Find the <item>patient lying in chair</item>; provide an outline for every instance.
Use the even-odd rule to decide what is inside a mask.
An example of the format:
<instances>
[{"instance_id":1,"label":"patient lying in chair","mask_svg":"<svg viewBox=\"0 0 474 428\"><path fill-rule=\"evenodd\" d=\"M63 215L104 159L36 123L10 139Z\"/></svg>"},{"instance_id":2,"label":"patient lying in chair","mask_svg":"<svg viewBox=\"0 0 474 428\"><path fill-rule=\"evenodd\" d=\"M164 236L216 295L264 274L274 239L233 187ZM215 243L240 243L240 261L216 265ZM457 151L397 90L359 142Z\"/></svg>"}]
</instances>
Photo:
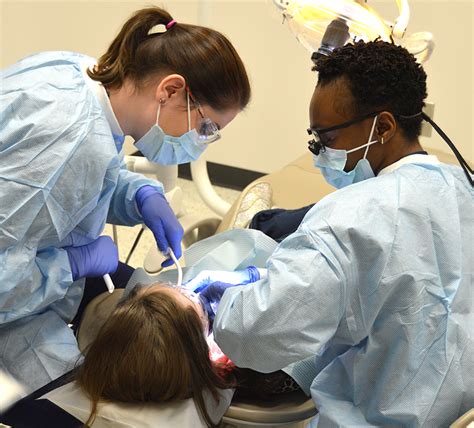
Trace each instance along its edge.
<instances>
[{"instance_id":1,"label":"patient lying in chair","mask_svg":"<svg viewBox=\"0 0 474 428\"><path fill-rule=\"evenodd\" d=\"M208 326L206 317L198 300L194 300L192 294L185 294L182 290L167 284L156 284L149 287L135 287L127 298L119 305L103 326L95 340L87 351L84 363L79 369L77 382L92 402L91 415L86 423L90 426L96 416L98 400L104 400L133 403L142 402L167 403L192 398L205 422L209 426L215 426L206 407L203 391L208 391L217 404L220 399L218 390L228 388L232 385L226 378L224 372L215 367L210 360L206 338Z\"/></svg>"},{"instance_id":2,"label":"patient lying in chair","mask_svg":"<svg viewBox=\"0 0 474 428\"><path fill-rule=\"evenodd\" d=\"M142 270L137 270L130 280L126 291L130 293L116 306L115 295L121 296L120 289L111 295L103 293L114 304L101 306L98 314L93 311L82 319L79 335L80 344L81 329L88 340L83 340L84 361L74 373L50 384L13 408L5 422L15 426L15 418L20 418L23 427L54 426L79 428L86 424L99 428L103 426L132 427L178 426L182 428L216 426L229 406L234 392L246 397L265 398L299 389L293 378L282 371L266 374L236 367L220 350L209 334L208 317L195 293L189 290L200 290L196 285L190 286L192 280L199 282L207 275L204 270L213 267L226 271L231 277L250 264L263 267L266 259L277 244L259 232L248 230L243 233L228 232L196 244L187 253L189 266L183 277L189 281L182 289L167 283L176 279L176 271L160 273L159 278L147 276ZM222 277L219 271L219 280L231 281L229 276ZM23 421L28 417L33 422L29 425ZM39 424L44 418L49 424ZM240 276L234 284L242 283Z\"/></svg>"},{"instance_id":3,"label":"patient lying in chair","mask_svg":"<svg viewBox=\"0 0 474 428\"><path fill-rule=\"evenodd\" d=\"M23 427L48 426L40 423L47 419L49 426L75 427L90 426L139 427L169 426L190 427L216 427L230 404L235 389L236 393L246 397L267 398L299 388L292 378L282 371L266 374L238 368L222 353L209 333L209 321L198 296L184 287L178 287L168 283L155 283L147 286L136 285L126 298L117 305L85 351L84 361L72 375L43 392L38 394L18 406L7 422L16 422L18 413ZM25 414L36 412L33 423L25 423ZM50 405L57 406L55 414L51 413Z\"/></svg>"},{"instance_id":4,"label":"patient lying in chair","mask_svg":"<svg viewBox=\"0 0 474 428\"><path fill-rule=\"evenodd\" d=\"M221 352L208 334L209 322L197 295L183 287L177 287L170 284L157 283L147 287L136 286L125 300L120 303L103 326L95 340L87 351L84 363L78 371L77 383L92 402L91 413L86 423L90 426L97 414L97 404L101 400L135 403L140 402L169 403L191 398L208 427L216 426L217 421L209 415L215 416L219 401L223 400L220 391L229 388L242 388L243 393L248 394L259 390L260 394L275 394L298 388L283 371L265 375L242 369L237 369ZM253 385L256 380L260 385Z\"/></svg>"}]
</instances>

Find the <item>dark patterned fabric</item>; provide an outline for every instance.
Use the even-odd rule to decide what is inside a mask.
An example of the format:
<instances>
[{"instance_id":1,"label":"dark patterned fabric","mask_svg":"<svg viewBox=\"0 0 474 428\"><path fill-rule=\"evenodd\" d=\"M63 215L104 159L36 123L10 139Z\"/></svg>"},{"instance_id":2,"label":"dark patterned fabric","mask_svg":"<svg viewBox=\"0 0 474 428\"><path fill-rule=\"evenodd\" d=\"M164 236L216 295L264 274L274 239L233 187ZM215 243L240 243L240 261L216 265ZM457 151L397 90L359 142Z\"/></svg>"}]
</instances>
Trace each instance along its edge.
<instances>
[{"instance_id":1,"label":"dark patterned fabric","mask_svg":"<svg viewBox=\"0 0 474 428\"><path fill-rule=\"evenodd\" d=\"M233 373L237 381L236 397L241 398L255 398L264 399L274 397L277 395L288 393L300 390L298 385L289 375L282 371L278 371L270 373L260 373L250 369L236 368Z\"/></svg>"},{"instance_id":2,"label":"dark patterned fabric","mask_svg":"<svg viewBox=\"0 0 474 428\"><path fill-rule=\"evenodd\" d=\"M280 209L271 209L258 212L253 218L250 223L249 228L259 230L279 243L288 236L296 231L307 212L315 205L313 204L301 208L292 210Z\"/></svg>"}]
</instances>

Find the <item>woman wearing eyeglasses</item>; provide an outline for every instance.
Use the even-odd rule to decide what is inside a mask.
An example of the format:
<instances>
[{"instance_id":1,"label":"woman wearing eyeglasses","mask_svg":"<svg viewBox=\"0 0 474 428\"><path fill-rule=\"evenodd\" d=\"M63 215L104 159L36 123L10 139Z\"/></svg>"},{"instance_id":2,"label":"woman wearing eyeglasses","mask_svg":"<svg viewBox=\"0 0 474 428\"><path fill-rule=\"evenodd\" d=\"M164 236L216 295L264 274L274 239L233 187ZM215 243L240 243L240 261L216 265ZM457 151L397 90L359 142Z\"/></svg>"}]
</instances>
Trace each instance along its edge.
<instances>
[{"instance_id":1,"label":"woman wearing eyeglasses","mask_svg":"<svg viewBox=\"0 0 474 428\"><path fill-rule=\"evenodd\" d=\"M228 38L211 29L177 22L165 11L155 6L136 12L124 25L106 52L98 61L81 54L66 52L46 52L33 55L2 71L0 97L0 352L3 366L16 378L36 389L69 370L80 354L73 334L67 325L77 313L85 288L84 278L98 277L114 272L118 265L117 249L110 238L100 236L106 222L124 225L144 223L152 230L161 252L173 251L179 259L183 231L166 200L160 183L126 170L120 154L125 135L131 136L139 150L150 160L164 165L185 163L197 159L209 144L220 138L220 131L249 103L250 87L243 63ZM119 265L120 274L131 275L123 265Z\"/></svg>"},{"instance_id":2,"label":"woman wearing eyeglasses","mask_svg":"<svg viewBox=\"0 0 474 428\"><path fill-rule=\"evenodd\" d=\"M362 426L367 427L446 427L474 406L473 358L474 354L473 244L474 230L474 178L472 169L447 136L422 110L427 92L426 73L405 48L383 41L366 42L358 41L336 49L328 56L317 61L318 80L309 108L311 143L315 164L327 182L339 189L323 198L308 212L296 231L283 240L266 262L267 277L250 286L227 288L220 301L213 325L216 343L235 364L263 372L285 369L312 398L319 412L310 427ZM461 167L446 164L424 151L419 138L423 119L429 122L452 149Z\"/></svg>"}]
</instances>

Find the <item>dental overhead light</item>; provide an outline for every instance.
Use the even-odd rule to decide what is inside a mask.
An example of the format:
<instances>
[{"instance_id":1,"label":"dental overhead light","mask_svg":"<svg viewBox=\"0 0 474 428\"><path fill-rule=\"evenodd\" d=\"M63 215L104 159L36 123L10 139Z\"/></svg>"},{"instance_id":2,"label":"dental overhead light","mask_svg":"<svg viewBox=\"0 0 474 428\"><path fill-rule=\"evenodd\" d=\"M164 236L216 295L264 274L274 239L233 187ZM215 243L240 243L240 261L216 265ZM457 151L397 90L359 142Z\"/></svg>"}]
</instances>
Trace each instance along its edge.
<instances>
[{"instance_id":1,"label":"dental overhead light","mask_svg":"<svg viewBox=\"0 0 474 428\"><path fill-rule=\"evenodd\" d=\"M400 15L393 23L386 21L372 8L363 0L273 0L274 4L281 10L284 18L300 43L312 53L312 60L316 61L321 55L328 55L336 48L350 42L379 40L390 41L403 46L416 57L420 63L428 60L434 48L433 35L428 32L415 33L409 36L405 35L410 17L410 12L408 0L396 0Z\"/></svg>"}]
</instances>

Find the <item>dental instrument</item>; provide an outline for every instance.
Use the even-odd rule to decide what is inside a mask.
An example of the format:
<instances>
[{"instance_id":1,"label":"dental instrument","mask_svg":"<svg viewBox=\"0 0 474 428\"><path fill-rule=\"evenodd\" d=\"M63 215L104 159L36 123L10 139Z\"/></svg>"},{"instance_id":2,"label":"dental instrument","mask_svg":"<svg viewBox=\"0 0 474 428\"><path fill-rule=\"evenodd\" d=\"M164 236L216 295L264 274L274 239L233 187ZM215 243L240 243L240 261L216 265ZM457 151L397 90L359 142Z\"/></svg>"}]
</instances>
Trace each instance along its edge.
<instances>
[{"instance_id":1,"label":"dental instrument","mask_svg":"<svg viewBox=\"0 0 474 428\"><path fill-rule=\"evenodd\" d=\"M115 288L112 280L109 274L107 274L103 276L103 278L109 292L109 293L113 293L113 292Z\"/></svg>"},{"instance_id":2,"label":"dental instrument","mask_svg":"<svg viewBox=\"0 0 474 428\"><path fill-rule=\"evenodd\" d=\"M172 249L170 247L168 250L168 254L165 254L170 256L177 268L178 274L177 288L182 286L182 282L183 274L182 269Z\"/></svg>"}]
</instances>

